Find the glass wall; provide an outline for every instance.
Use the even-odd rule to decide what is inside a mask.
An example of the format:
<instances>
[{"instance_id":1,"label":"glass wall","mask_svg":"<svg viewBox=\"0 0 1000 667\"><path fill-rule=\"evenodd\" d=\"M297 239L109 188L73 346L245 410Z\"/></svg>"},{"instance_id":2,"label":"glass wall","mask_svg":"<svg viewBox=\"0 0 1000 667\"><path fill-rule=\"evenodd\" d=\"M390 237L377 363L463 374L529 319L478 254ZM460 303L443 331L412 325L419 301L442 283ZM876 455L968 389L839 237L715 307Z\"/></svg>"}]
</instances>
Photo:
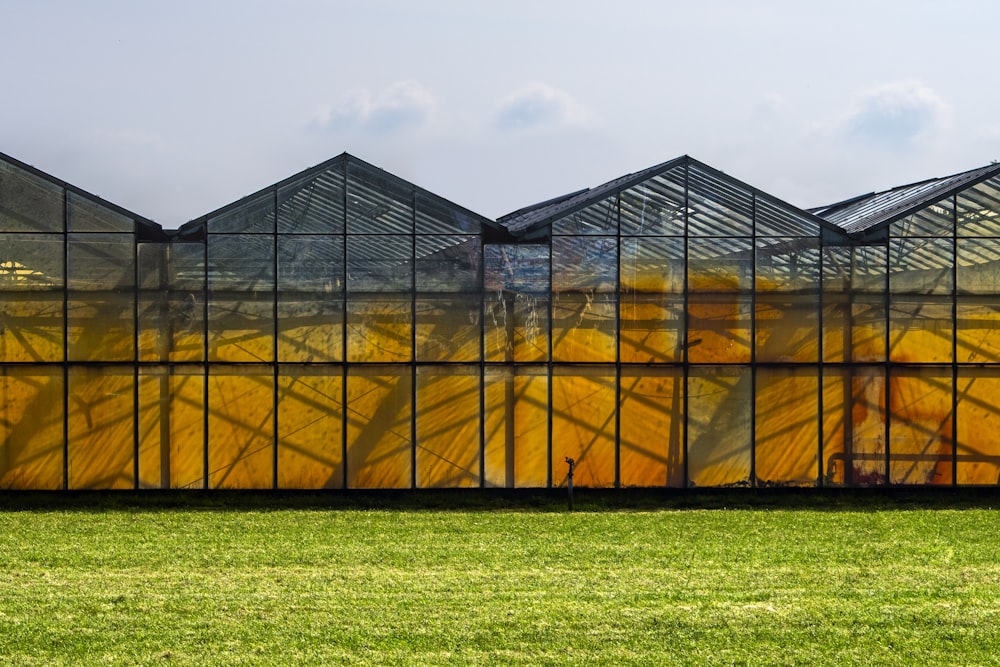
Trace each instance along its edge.
<instances>
[{"instance_id":1,"label":"glass wall","mask_svg":"<svg viewBox=\"0 0 1000 667\"><path fill-rule=\"evenodd\" d=\"M967 184L853 235L686 157L526 211L527 223L491 222L352 157L341 156L170 232L23 165L0 159L0 489L358 489L561 487L574 460L576 485L595 487L995 485L1000 482L1000 415L994 400L1000 382L1000 175Z\"/></svg>"}]
</instances>

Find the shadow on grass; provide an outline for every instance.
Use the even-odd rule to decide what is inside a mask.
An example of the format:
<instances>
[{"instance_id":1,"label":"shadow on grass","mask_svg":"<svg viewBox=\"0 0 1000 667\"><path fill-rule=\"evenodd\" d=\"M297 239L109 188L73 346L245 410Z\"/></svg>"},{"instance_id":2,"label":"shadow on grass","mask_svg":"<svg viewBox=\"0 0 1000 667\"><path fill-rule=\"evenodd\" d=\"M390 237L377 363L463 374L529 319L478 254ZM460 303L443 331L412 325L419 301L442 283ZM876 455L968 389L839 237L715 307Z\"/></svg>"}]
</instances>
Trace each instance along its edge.
<instances>
[{"instance_id":1,"label":"shadow on grass","mask_svg":"<svg viewBox=\"0 0 1000 667\"><path fill-rule=\"evenodd\" d=\"M24 491L0 491L0 511L168 511L172 510L239 511L323 510L480 511L568 512L566 489L423 489L419 490L324 490L316 491L262 490ZM1000 487L900 487L886 488L646 489L591 489L576 487L574 491L574 512L721 510L783 510L865 512L916 510L991 509L1000 506Z\"/></svg>"}]
</instances>

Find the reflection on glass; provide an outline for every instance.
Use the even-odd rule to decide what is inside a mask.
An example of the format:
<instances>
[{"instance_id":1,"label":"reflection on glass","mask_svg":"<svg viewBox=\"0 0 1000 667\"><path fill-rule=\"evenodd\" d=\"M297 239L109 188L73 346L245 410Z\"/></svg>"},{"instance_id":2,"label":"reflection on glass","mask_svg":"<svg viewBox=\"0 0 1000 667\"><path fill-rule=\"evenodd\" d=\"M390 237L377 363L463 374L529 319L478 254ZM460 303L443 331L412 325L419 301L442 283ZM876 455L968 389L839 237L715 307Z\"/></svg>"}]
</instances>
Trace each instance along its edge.
<instances>
[{"instance_id":1,"label":"reflection on glass","mask_svg":"<svg viewBox=\"0 0 1000 667\"><path fill-rule=\"evenodd\" d=\"M710 367L691 367L688 380L688 446L687 455L689 484L693 486L719 486L748 485L750 481L751 429L753 404L751 368L742 366Z\"/></svg>"}]
</instances>

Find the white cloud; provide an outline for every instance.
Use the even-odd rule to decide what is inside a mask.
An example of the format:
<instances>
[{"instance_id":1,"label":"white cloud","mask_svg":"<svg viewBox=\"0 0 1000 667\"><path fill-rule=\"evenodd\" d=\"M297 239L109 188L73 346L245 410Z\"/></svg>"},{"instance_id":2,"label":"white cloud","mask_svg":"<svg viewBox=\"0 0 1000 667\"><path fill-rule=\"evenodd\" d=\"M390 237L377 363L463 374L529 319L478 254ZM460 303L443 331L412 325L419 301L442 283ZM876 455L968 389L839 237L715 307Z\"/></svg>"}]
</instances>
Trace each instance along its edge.
<instances>
[{"instance_id":1,"label":"white cloud","mask_svg":"<svg viewBox=\"0 0 1000 667\"><path fill-rule=\"evenodd\" d=\"M434 96L416 81L409 80L393 83L381 91L357 90L344 94L335 104L321 106L314 115L312 125L327 131L350 130L363 130L378 134L386 134L424 125L429 121L433 114L435 103Z\"/></svg>"},{"instance_id":2,"label":"white cloud","mask_svg":"<svg viewBox=\"0 0 1000 667\"><path fill-rule=\"evenodd\" d=\"M521 130L549 126L575 126L587 124L590 116L582 106L566 92L541 83L531 83L504 99L501 103L494 117L494 125L503 130Z\"/></svg>"},{"instance_id":3,"label":"white cloud","mask_svg":"<svg viewBox=\"0 0 1000 667\"><path fill-rule=\"evenodd\" d=\"M929 143L941 137L950 124L951 108L934 90L919 81L908 80L888 83L863 92L857 96L849 110L836 124L837 133L851 141L868 147L896 152L903 152L919 144Z\"/></svg>"}]
</instances>

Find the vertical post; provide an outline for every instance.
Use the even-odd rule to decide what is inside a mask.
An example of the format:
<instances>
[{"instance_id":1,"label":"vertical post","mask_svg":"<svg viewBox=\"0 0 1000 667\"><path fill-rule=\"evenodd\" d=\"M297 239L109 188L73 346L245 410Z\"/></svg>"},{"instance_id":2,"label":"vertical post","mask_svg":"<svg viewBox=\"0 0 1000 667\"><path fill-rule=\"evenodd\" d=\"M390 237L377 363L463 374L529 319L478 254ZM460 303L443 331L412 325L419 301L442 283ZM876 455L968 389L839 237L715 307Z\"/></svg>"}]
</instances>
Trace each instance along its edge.
<instances>
[{"instance_id":1,"label":"vertical post","mask_svg":"<svg viewBox=\"0 0 1000 667\"><path fill-rule=\"evenodd\" d=\"M565 460L568 465L567 490L568 490L568 509L571 513L573 510L573 479L575 464L575 460L569 457L565 457Z\"/></svg>"}]
</instances>

